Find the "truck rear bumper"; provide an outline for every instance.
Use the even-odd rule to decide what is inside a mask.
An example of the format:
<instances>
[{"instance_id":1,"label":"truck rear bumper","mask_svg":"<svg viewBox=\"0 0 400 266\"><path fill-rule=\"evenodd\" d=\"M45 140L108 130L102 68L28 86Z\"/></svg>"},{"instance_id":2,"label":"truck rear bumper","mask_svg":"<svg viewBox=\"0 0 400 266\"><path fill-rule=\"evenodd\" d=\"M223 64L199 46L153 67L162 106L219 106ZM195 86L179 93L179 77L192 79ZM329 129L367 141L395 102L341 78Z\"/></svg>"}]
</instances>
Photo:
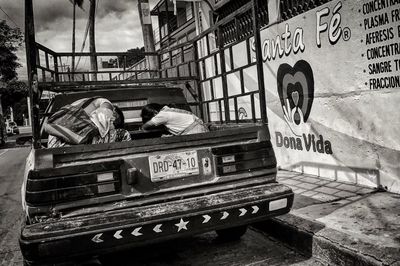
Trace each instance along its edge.
<instances>
[{"instance_id":1,"label":"truck rear bumper","mask_svg":"<svg viewBox=\"0 0 400 266\"><path fill-rule=\"evenodd\" d=\"M67 258L86 256L93 256L145 244L183 236L196 234L213 230L247 224L289 212L293 202L293 193L290 188L280 184L272 183L211 194L198 197L160 203L151 205L93 214L49 222L39 223L25 226L22 230L20 240L20 247L26 262L46 262L61 261Z\"/></svg>"}]
</instances>

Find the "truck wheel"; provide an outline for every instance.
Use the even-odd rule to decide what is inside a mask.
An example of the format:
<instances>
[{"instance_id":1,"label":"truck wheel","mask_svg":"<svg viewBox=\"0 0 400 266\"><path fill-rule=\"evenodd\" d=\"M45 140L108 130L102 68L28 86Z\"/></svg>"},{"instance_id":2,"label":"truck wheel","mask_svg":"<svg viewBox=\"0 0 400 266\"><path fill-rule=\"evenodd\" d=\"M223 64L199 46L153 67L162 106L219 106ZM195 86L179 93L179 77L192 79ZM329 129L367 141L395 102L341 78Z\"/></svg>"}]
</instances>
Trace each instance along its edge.
<instances>
[{"instance_id":1,"label":"truck wheel","mask_svg":"<svg viewBox=\"0 0 400 266\"><path fill-rule=\"evenodd\" d=\"M234 240L238 240L246 233L248 225L244 225L243 226L239 226L225 229L217 230L216 231L217 234L220 239L231 241Z\"/></svg>"}]
</instances>

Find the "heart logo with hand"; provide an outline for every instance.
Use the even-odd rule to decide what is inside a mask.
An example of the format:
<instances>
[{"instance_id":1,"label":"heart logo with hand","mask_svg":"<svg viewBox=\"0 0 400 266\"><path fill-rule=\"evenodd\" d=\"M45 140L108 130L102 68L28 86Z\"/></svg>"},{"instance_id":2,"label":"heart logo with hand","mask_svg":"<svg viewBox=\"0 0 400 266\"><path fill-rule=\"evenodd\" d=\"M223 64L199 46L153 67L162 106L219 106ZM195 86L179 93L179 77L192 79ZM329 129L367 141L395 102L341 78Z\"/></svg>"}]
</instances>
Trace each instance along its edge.
<instances>
[{"instance_id":1,"label":"heart logo with hand","mask_svg":"<svg viewBox=\"0 0 400 266\"><path fill-rule=\"evenodd\" d=\"M308 121L314 97L314 81L312 68L306 61L300 60L292 67L288 64L281 64L278 70L277 77L278 93L283 111L285 120L295 135L301 135L298 129L306 126L303 125Z\"/></svg>"}]
</instances>

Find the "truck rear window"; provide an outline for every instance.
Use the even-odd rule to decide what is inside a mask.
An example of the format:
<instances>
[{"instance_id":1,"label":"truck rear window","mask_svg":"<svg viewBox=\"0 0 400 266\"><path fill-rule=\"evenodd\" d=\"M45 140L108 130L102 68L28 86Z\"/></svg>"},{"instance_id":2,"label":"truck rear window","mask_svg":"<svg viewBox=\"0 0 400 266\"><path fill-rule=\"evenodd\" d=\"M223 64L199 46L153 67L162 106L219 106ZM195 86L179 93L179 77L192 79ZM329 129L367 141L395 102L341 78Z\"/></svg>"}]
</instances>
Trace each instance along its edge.
<instances>
[{"instance_id":1,"label":"truck rear window","mask_svg":"<svg viewBox=\"0 0 400 266\"><path fill-rule=\"evenodd\" d=\"M142 120L140 115L142 107L148 104L148 100L146 99L142 99L140 100L119 101L114 101L113 103L121 109L125 117L125 123L140 123Z\"/></svg>"}]
</instances>

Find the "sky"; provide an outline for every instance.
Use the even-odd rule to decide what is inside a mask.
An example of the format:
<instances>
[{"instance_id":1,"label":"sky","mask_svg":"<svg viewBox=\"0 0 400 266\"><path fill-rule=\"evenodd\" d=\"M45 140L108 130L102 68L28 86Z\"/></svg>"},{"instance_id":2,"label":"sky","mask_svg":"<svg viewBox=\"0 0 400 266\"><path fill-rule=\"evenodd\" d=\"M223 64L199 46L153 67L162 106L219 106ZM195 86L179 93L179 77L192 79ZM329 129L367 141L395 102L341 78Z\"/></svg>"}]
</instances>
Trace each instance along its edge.
<instances>
[{"instance_id":1,"label":"sky","mask_svg":"<svg viewBox=\"0 0 400 266\"><path fill-rule=\"evenodd\" d=\"M107 52L112 51L121 52L129 49L143 46L143 40L136 0L97 0L98 4L96 16L96 50L99 52ZM72 27L72 8L73 6L69 0L33 0L35 21L36 41L37 42L57 52L71 52ZM0 0L0 7L8 14L9 18L0 10L0 20L4 18L11 27L19 26L23 32L24 22L24 0ZM76 15L77 19L76 24L76 51L80 51L82 43L89 12L89 0L85 0L83 10L77 8ZM18 54L22 67L18 69L19 79L26 79L25 49L21 48ZM149 0L151 8L159 1L157 0ZM85 52L88 50L88 41L87 39Z\"/></svg>"}]
</instances>

